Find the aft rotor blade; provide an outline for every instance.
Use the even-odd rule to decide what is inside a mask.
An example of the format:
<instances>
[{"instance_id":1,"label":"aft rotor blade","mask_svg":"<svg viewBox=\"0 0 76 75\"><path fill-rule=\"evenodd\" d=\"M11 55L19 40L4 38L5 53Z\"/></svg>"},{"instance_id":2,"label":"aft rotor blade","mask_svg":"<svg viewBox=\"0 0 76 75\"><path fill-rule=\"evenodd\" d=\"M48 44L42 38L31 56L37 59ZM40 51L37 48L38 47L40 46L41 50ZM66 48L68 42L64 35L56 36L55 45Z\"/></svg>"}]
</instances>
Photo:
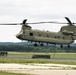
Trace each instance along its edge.
<instances>
[{"instance_id":1,"label":"aft rotor blade","mask_svg":"<svg viewBox=\"0 0 76 75\"><path fill-rule=\"evenodd\" d=\"M76 23L72 23L68 17L65 17L65 18L68 22L68 24L72 26L72 25L76 24Z\"/></svg>"},{"instance_id":2,"label":"aft rotor blade","mask_svg":"<svg viewBox=\"0 0 76 75\"><path fill-rule=\"evenodd\" d=\"M65 17L65 18L68 22L71 26L73 24L68 17Z\"/></svg>"},{"instance_id":3,"label":"aft rotor blade","mask_svg":"<svg viewBox=\"0 0 76 75\"><path fill-rule=\"evenodd\" d=\"M72 23L72 24L76 24L76 23Z\"/></svg>"}]
</instances>

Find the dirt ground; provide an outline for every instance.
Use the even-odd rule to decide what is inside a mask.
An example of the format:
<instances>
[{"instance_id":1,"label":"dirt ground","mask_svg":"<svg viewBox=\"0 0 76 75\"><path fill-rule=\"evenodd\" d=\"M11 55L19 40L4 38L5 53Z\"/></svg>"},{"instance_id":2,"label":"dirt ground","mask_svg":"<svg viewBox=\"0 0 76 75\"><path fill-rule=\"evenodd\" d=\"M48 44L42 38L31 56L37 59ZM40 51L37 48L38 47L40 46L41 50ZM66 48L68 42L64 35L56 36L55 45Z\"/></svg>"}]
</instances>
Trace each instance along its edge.
<instances>
[{"instance_id":1,"label":"dirt ground","mask_svg":"<svg viewBox=\"0 0 76 75\"><path fill-rule=\"evenodd\" d=\"M25 73L37 75L76 75L76 70L73 70L72 67L74 67L75 69L76 66L72 65L67 65L53 64L2 64L1 62L0 66L0 70L3 71L11 72L16 73L21 73L25 74ZM69 70L68 71L68 69L69 69Z\"/></svg>"}]
</instances>

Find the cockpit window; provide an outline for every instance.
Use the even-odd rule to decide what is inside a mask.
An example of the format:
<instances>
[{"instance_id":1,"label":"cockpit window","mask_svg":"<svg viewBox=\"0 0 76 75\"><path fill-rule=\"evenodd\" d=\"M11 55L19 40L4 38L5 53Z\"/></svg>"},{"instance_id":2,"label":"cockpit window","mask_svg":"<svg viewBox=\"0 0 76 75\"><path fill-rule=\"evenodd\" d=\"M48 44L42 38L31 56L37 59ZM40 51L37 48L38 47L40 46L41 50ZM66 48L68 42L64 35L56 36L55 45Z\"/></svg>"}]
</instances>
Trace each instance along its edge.
<instances>
[{"instance_id":1,"label":"cockpit window","mask_svg":"<svg viewBox=\"0 0 76 75\"><path fill-rule=\"evenodd\" d=\"M21 29L20 34L23 34L23 30L22 31Z\"/></svg>"},{"instance_id":2,"label":"cockpit window","mask_svg":"<svg viewBox=\"0 0 76 75\"><path fill-rule=\"evenodd\" d=\"M33 36L33 33L30 33L30 36Z\"/></svg>"},{"instance_id":3,"label":"cockpit window","mask_svg":"<svg viewBox=\"0 0 76 75\"><path fill-rule=\"evenodd\" d=\"M22 33L25 34L25 32Z\"/></svg>"}]
</instances>

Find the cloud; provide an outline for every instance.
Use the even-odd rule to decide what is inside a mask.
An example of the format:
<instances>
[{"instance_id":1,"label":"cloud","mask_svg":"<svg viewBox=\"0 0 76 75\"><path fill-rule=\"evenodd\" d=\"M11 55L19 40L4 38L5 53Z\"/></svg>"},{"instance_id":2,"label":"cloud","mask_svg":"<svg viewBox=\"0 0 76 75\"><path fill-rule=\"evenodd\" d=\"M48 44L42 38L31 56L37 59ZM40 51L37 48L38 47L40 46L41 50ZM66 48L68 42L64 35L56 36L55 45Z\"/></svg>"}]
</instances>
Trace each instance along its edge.
<instances>
[{"instance_id":1,"label":"cloud","mask_svg":"<svg viewBox=\"0 0 76 75\"><path fill-rule=\"evenodd\" d=\"M22 20L27 18L28 20L28 22L43 21L49 21L53 20L60 21L64 21L68 22L63 18L66 16L68 16L71 20L75 22L76 20L76 9L75 11L76 4L76 0L1 0L0 3L0 23L3 23L1 22L5 23L10 22L14 22L12 23L17 22L17 23L20 22L24 21ZM16 40L17 39L14 39L11 37L12 35L13 37L13 33L15 35L20 28L21 27L17 28L19 27L13 27L7 28L9 27L5 27L1 28L4 30L2 30L0 34L2 37L2 34L4 34L2 31L5 30L7 31L6 35L7 33L6 37L9 38L10 37L11 38L10 40L12 41L13 40L11 39ZM41 26L31 25L35 30L35 28L48 30L58 31L60 28L60 24L59 26L57 25L51 24L51 25L50 27L48 23L46 26L46 24ZM10 31L11 31L11 35L9 32ZM7 35L9 35L9 37ZM57 28L59 29L56 29Z\"/></svg>"},{"instance_id":2,"label":"cloud","mask_svg":"<svg viewBox=\"0 0 76 75\"><path fill-rule=\"evenodd\" d=\"M1 9L3 10L1 11L0 12L0 15L14 16L19 17L17 16L21 17L25 17L29 18L27 17L34 18L36 17L37 18L41 17L40 18L42 17L42 19L45 18L43 19L47 18L45 19L52 18L50 17L51 15L53 19L55 16L56 18L58 14L59 17L64 15L64 16L68 14L76 14L75 11L75 3L74 1L72 6L71 2L72 4L72 0L70 0L68 4L67 5L68 0L67 1L65 0L61 0L63 1L59 0L55 1L57 0L50 0L52 1L48 0L11 0L13 1L8 0L6 1L2 0L2 2L0 4L0 11Z\"/></svg>"}]
</instances>

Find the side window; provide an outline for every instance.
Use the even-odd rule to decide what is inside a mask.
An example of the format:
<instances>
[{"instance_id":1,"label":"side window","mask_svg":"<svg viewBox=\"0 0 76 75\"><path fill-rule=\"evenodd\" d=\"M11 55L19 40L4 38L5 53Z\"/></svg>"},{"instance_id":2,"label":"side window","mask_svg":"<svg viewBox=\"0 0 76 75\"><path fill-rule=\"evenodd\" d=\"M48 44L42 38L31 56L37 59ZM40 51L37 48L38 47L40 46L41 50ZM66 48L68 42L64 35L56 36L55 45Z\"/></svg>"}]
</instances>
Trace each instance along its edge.
<instances>
[{"instance_id":1,"label":"side window","mask_svg":"<svg viewBox=\"0 0 76 75\"><path fill-rule=\"evenodd\" d=\"M30 36L33 36L33 33L30 33Z\"/></svg>"},{"instance_id":2,"label":"side window","mask_svg":"<svg viewBox=\"0 0 76 75\"><path fill-rule=\"evenodd\" d=\"M22 33L25 34L25 32Z\"/></svg>"},{"instance_id":3,"label":"side window","mask_svg":"<svg viewBox=\"0 0 76 75\"><path fill-rule=\"evenodd\" d=\"M56 35L55 38L57 38Z\"/></svg>"},{"instance_id":4,"label":"side window","mask_svg":"<svg viewBox=\"0 0 76 75\"><path fill-rule=\"evenodd\" d=\"M60 36L57 37L60 38Z\"/></svg>"},{"instance_id":5,"label":"side window","mask_svg":"<svg viewBox=\"0 0 76 75\"><path fill-rule=\"evenodd\" d=\"M49 37L49 35L46 36Z\"/></svg>"},{"instance_id":6,"label":"side window","mask_svg":"<svg viewBox=\"0 0 76 75\"><path fill-rule=\"evenodd\" d=\"M41 34L38 35L41 36Z\"/></svg>"},{"instance_id":7,"label":"side window","mask_svg":"<svg viewBox=\"0 0 76 75\"><path fill-rule=\"evenodd\" d=\"M62 38L65 39L65 37Z\"/></svg>"}]
</instances>

